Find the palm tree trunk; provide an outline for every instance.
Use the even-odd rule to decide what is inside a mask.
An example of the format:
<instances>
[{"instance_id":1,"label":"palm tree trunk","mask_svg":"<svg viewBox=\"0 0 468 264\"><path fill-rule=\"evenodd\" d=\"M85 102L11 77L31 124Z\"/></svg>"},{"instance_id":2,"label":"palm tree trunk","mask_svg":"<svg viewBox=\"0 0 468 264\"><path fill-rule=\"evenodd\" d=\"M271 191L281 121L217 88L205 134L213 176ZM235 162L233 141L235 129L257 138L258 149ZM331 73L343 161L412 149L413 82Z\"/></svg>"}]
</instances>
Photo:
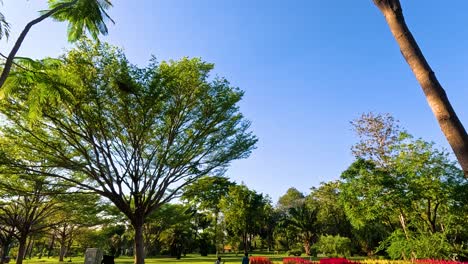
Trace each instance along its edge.
<instances>
[{"instance_id":1,"label":"palm tree trunk","mask_svg":"<svg viewBox=\"0 0 468 264\"><path fill-rule=\"evenodd\" d=\"M429 105L433 112L441 128L461 166L466 177L468 177L468 136L463 126L451 105L445 92L425 58L416 41L407 26L405 21L399 0L373 0L375 4L383 14L390 29L399 46L403 56L410 67L423 90Z\"/></svg>"}]
</instances>

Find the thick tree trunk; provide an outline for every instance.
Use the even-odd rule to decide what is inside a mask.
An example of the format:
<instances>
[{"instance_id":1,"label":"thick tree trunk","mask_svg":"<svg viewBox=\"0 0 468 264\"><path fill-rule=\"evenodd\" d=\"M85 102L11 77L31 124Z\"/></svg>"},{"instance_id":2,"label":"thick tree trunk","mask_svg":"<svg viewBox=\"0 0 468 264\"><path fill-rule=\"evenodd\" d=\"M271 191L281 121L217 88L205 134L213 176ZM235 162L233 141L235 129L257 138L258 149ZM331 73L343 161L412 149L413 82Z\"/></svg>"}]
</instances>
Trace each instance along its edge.
<instances>
[{"instance_id":1,"label":"thick tree trunk","mask_svg":"<svg viewBox=\"0 0 468 264\"><path fill-rule=\"evenodd\" d=\"M24 256L25 256L27 240L26 237L21 237L19 240L19 245L18 252L16 260L16 264L22 264L23 262Z\"/></svg>"},{"instance_id":2,"label":"thick tree trunk","mask_svg":"<svg viewBox=\"0 0 468 264\"><path fill-rule=\"evenodd\" d=\"M442 131L447 139L461 166L466 177L468 177L468 136L463 126L451 105L445 92L425 58L413 36L407 26L405 21L399 0L373 0L375 4L383 14L389 26L391 31L399 46L403 56L410 67L423 90L429 105L433 112L439 124Z\"/></svg>"},{"instance_id":3,"label":"thick tree trunk","mask_svg":"<svg viewBox=\"0 0 468 264\"><path fill-rule=\"evenodd\" d=\"M135 251L134 264L144 264L144 257L145 259L144 252L144 248L143 227L143 221L138 221L140 220L133 222L133 226L135 231L135 236L134 241Z\"/></svg>"}]
</instances>

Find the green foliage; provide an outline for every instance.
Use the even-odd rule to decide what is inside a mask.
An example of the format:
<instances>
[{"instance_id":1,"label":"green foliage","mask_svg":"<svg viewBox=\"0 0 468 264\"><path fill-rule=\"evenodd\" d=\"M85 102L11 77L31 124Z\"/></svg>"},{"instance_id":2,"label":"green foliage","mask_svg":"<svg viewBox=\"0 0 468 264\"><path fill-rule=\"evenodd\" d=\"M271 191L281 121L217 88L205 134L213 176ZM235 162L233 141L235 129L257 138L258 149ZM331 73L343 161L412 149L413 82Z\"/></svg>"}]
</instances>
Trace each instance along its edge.
<instances>
[{"instance_id":1,"label":"green foliage","mask_svg":"<svg viewBox=\"0 0 468 264\"><path fill-rule=\"evenodd\" d=\"M290 256L301 256L302 252L302 249L300 248L295 248L297 249L292 249L288 251L287 250L287 255Z\"/></svg>"},{"instance_id":2,"label":"green foliage","mask_svg":"<svg viewBox=\"0 0 468 264\"><path fill-rule=\"evenodd\" d=\"M346 237L342 237L338 235L334 236L330 235L322 235L316 245L318 252L324 254L328 257L346 257L350 256L351 250L351 240Z\"/></svg>"},{"instance_id":3,"label":"green foliage","mask_svg":"<svg viewBox=\"0 0 468 264\"><path fill-rule=\"evenodd\" d=\"M186 186L183 191L182 199L186 200L193 204L197 205L197 207L203 210L212 210L214 214L219 211L219 203L222 197L226 196L229 190L229 187L234 185L234 183L230 182L227 178L218 176L211 177L206 176L199 179L191 184Z\"/></svg>"},{"instance_id":4,"label":"green foliage","mask_svg":"<svg viewBox=\"0 0 468 264\"><path fill-rule=\"evenodd\" d=\"M291 207L288 212L288 216L286 220L286 224L292 227L298 237L302 243L304 248L307 255L310 255L310 249L314 241L318 237L319 228L317 219L318 211L316 207L310 203L303 201L301 204L295 207Z\"/></svg>"},{"instance_id":5,"label":"green foliage","mask_svg":"<svg viewBox=\"0 0 468 264\"><path fill-rule=\"evenodd\" d=\"M51 16L56 20L61 22L66 21L68 22L68 39L72 42L77 41L83 35L85 30L96 40L99 34L105 35L108 33L108 29L106 25L107 20L114 22L107 13L107 10L111 8L112 4L110 0L48 0L50 9L51 9L60 8L60 9ZM61 8L65 3L74 3L65 8ZM42 11L42 13L46 13L47 11Z\"/></svg>"},{"instance_id":6,"label":"green foliage","mask_svg":"<svg viewBox=\"0 0 468 264\"><path fill-rule=\"evenodd\" d=\"M412 235L410 239L407 239L404 233L400 230L396 230L380 245L379 250L384 248L389 257L393 259L408 259L412 258L425 259L447 259L451 257L451 253L453 250L444 233Z\"/></svg>"},{"instance_id":7,"label":"green foliage","mask_svg":"<svg viewBox=\"0 0 468 264\"><path fill-rule=\"evenodd\" d=\"M240 237L244 247L244 250L248 250L247 237L248 233L253 235L258 234L260 228L260 224L265 212L265 206L270 202L261 194L259 194L254 191L250 190L244 185L234 185L229 188L228 196L221 199L220 205L221 211L223 214L227 229L235 236Z\"/></svg>"},{"instance_id":8,"label":"green foliage","mask_svg":"<svg viewBox=\"0 0 468 264\"><path fill-rule=\"evenodd\" d=\"M318 224L320 227L320 231L322 234L339 235L349 237L351 237L352 229L351 225L346 216L344 208L342 204L339 200L340 194L340 181L332 181L325 183L321 183L318 188L312 187L309 196L309 198L314 205L318 208Z\"/></svg>"},{"instance_id":9,"label":"green foliage","mask_svg":"<svg viewBox=\"0 0 468 264\"><path fill-rule=\"evenodd\" d=\"M342 181L340 185L340 200L353 227L366 233L372 227L377 227L383 237L392 230L393 234L389 238L390 243L380 244L379 251L388 246L388 253L395 258L407 258L436 256L447 258L447 243L454 249L464 243L460 236L467 228L461 228L460 224L467 221L461 215L466 215L466 208L459 207L465 200L464 196L458 193L466 193L467 182L462 173L449 158L448 154L435 148L433 143L429 143L419 139L413 139L407 132L400 132L393 118L370 115L366 115L362 121L354 123L357 131L362 137L355 149L359 154L356 161L341 175ZM430 253L423 253L421 248L431 248ZM458 213L455 208L462 209ZM363 233L359 231L354 234Z\"/></svg>"},{"instance_id":10,"label":"green foliage","mask_svg":"<svg viewBox=\"0 0 468 264\"><path fill-rule=\"evenodd\" d=\"M153 61L147 68L139 68L130 64L121 51L106 44L83 41L59 60L27 61L44 74L31 74L27 71L15 72L14 78L10 78L4 91L5 97L0 103L0 109L5 121L0 133L4 136L0 143L0 150L3 154L0 167L14 174L22 171L37 174L45 174L64 184L75 185L78 189L94 192L108 199L124 214L136 230L140 230L145 220L152 212L179 195L183 187L208 174L222 174L231 161L247 157L254 148L257 139L249 130L250 124L239 111L238 104L244 94L240 89L230 86L228 81L222 78L210 78L209 74L214 66L197 58L157 63ZM174 234L185 234L185 228L173 228ZM134 239L143 240L139 232ZM143 243L139 248L141 258Z\"/></svg>"},{"instance_id":11,"label":"green foliage","mask_svg":"<svg viewBox=\"0 0 468 264\"><path fill-rule=\"evenodd\" d=\"M0 12L0 39L3 39L1 38L6 37L8 39L10 31L10 24L7 22L5 17L3 13ZM3 4L1 1L0 4Z\"/></svg>"},{"instance_id":12,"label":"green foliage","mask_svg":"<svg viewBox=\"0 0 468 264\"><path fill-rule=\"evenodd\" d=\"M279 208L287 211L289 208L294 207L302 203L304 198L305 198L304 194L299 191L295 188L292 187L287 190L286 194L285 194L279 198L278 202L278 206Z\"/></svg>"}]
</instances>

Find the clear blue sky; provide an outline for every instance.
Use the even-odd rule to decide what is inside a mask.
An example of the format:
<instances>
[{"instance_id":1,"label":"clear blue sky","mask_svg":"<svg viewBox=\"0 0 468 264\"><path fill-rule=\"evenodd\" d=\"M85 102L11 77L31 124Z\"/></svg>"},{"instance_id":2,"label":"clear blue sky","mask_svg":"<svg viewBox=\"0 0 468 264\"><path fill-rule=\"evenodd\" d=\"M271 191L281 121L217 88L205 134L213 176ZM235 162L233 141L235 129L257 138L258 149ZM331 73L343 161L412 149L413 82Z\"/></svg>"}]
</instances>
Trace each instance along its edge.
<instances>
[{"instance_id":1,"label":"clear blue sky","mask_svg":"<svg viewBox=\"0 0 468 264\"><path fill-rule=\"evenodd\" d=\"M161 60L180 58L184 56L199 57L216 65L215 73L226 78L246 92L240 109L252 123L252 129L260 139L258 146L249 159L234 162L226 175L239 182L244 182L251 188L270 195L274 202L292 185L304 192L324 181L338 179L341 173L352 161L349 148L357 140L350 130L349 121L368 111L392 113L410 133L449 148L426 102L421 89L404 61L383 17L374 6L371 0L356 1L300 0L289 1L279 0L144 0L134 1L115 1L110 13L116 24L110 26L110 35L103 40L124 48L129 59L140 65L145 65L152 54ZM446 5L439 0L416 1L402 0L407 22L446 91L462 122L468 127L468 15L468 0L455 0ZM38 58L58 55L69 45L66 41L66 24L48 21L34 28L20 51L20 55ZM9 42L0 42L0 51L5 53L25 23L36 16L38 10L45 8L46 0L4 0L2 10L12 25L13 34Z\"/></svg>"}]
</instances>

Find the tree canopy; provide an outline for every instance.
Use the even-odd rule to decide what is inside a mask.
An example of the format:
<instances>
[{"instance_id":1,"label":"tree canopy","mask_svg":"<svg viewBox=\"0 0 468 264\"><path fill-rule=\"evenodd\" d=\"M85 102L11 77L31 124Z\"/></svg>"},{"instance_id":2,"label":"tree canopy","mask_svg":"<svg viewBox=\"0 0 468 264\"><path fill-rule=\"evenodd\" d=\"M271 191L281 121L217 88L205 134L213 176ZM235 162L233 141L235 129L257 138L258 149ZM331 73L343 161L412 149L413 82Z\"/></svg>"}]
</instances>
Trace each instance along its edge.
<instances>
[{"instance_id":1,"label":"tree canopy","mask_svg":"<svg viewBox=\"0 0 468 264\"><path fill-rule=\"evenodd\" d=\"M6 95L0 104L1 111L7 121L1 132L5 137L0 146L3 156L1 163L8 168L43 174L75 184L79 189L92 191L109 199L128 218L135 229L135 242L141 242L142 228L145 219L151 212L179 195L181 188L202 176L212 173L222 173L232 160L244 158L249 155L257 140L249 130L250 123L240 113L237 105L244 93L223 78L210 79L209 74L214 66L197 58L158 63L154 60L147 68L138 68L129 63L122 52L106 44L94 44L86 40L58 60L28 61L29 65L35 66L40 65L41 70L37 75L25 70L16 72L9 79L4 91ZM137 263L143 263L138 258L143 256L143 247L137 245ZM37 113L40 117L30 114Z\"/></svg>"}]
</instances>

